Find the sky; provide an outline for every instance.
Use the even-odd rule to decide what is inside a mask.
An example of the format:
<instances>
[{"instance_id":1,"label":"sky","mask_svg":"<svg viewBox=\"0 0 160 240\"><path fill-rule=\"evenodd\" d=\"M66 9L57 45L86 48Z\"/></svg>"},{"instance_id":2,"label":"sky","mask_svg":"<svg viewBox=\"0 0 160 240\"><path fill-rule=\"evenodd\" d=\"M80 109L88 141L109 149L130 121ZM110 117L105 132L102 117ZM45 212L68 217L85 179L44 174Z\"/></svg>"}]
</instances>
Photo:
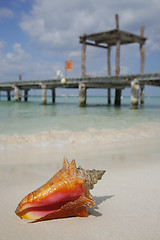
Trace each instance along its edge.
<instances>
[{"instance_id":1,"label":"sky","mask_svg":"<svg viewBox=\"0 0 160 240\"><path fill-rule=\"evenodd\" d=\"M120 29L126 31L134 33L139 35L141 26L145 26L144 36L148 38L145 45L145 73L160 72L160 4L159 0L120 0L64 0L0 0L0 82L7 81L17 81L20 73L22 76L22 80L51 79L55 77L60 70L64 76L65 73L64 68L66 60L73 60L73 71L67 72L67 77L75 77L81 75L81 45L79 42L79 35L101 32L115 29L115 14L119 14L119 21ZM93 76L102 75L107 75L107 50L93 47L87 45L86 56L86 73ZM120 63L120 73L125 74L140 73L140 59L139 44L128 44L121 47L120 52L121 56ZM113 76L115 73L115 47L111 48L111 70ZM147 92L151 89L155 95L160 95L160 88L152 87L154 88L147 88Z\"/></svg>"}]
</instances>

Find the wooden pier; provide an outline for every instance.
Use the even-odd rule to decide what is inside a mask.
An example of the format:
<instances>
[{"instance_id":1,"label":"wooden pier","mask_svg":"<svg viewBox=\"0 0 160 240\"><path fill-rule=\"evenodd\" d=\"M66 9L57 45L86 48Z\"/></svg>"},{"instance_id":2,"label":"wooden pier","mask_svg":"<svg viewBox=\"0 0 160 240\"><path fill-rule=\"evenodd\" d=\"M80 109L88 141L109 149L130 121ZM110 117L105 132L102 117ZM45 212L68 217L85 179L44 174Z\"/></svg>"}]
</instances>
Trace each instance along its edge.
<instances>
[{"instance_id":1,"label":"wooden pier","mask_svg":"<svg viewBox=\"0 0 160 240\"><path fill-rule=\"evenodd\" d=\"M145 85L160 86L160 73L154 73L152 74L140 74L112 76L85 77L75 78L58 79L38 80L23 81L9 82L0 82L0 91L4 91L7 92L8 101L12 100L11 99L11 91L15 90L14 91L14 101L20 101L23 95L24 102L28 100L28 94L29 90L34 89L42 89L42 104L47 104L47 91L50 90L52 91L52 101L54 104L56 97L56 88L79 88L79 106L85 106L87 98L87 89L92 88L114 89L118 89L122 90L126 88L131 88L131 100L133 104L137 105L139 96L141 97L141 103L145 102L144 101L143 96L139 93L139 89L144 88ZM110 98L108 98L108 104L110 104ZM117 98L117 95L114 96Z\"/></svg>"},{"instance_id":2,"label":"wooden pier","mask_svg":"<svg viewBox=\"0 0 160 240\"><path fill-rule=\"evenodd\" d=\"M7 91L8 101L12 100L11 99L11 91L15 90L14 91L14 101L20 101L21 99L22 91L24 91L24 101L28 101L28 91L31 89L42 89L42 104L47 104L47 91L49 88L52 92L52 102L55 103L56 93L55 88L79 88L79 106L86 106L87 94L87 89L92 88L104 88L108 89L108 104L112 103L111 102L111 89L115 89L115 105L119 106L121 103L121 92L124 88L131 87L131 107L137 107L139 102L139 95L141 104L145 103L144 102L144 89L145 85L160 86L160 73L144 74L145 52L144 45L147 38L144 37L144 31L145 27L143 25L140 30L140 36L129 32L123 31L119 29L119 18L117 14L115 15L116 23L116 28L110 31L91 34L87 35L87 34L80 36L80 43L82 44L81 59L81 67L82 73L81 77L73 78L54 79L44 80L22 81L21 76L19 76L19 81L15 82L8 82L0 83L0 91ZM86 58L86 45L107 49L107 54L108 76L90 76L86 74L86 66L85 62ZM140 74L126 75L120 75L120 46L126 44L130 44L132 43L137 43L139 44L141 63L140 69L141 69ZM116 52L115 75L111 75L111 65L110 61L111 47L116 45Z\"/></svg>"}]
</instances>

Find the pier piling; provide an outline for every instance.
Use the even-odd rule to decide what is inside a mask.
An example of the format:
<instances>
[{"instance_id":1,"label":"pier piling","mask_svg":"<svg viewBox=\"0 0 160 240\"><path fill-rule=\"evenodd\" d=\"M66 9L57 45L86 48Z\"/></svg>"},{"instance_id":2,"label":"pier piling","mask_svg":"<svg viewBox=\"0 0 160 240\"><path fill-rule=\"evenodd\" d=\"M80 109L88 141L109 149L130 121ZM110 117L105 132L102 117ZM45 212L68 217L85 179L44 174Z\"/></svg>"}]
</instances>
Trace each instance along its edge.
<instances>
[{"instance_id":1,"label":"pier piling","mask_svg":"<svg viewBox=\"0 0 160 240\"><path fill-rule=\"evenodd\" d=\"M42 104L45 105L47 104L46 95L47 94L46 85L42 85Z\"/></svg>"},{"instance_id":2,"label":"pier piling","mask_svg":"<svg viewBox=\"0 0 160 240\"><path fill-rule=\"evenodd\" d=\"M84 83L80 83L79 86L79 106L82 107L86 105L86 87Z\"/></svg>"},{"instance_id":3,"label":"pier piling","mask_svg":"<svg viewBox=\"0 0 160 240\"><path fill-rule=\"evenodd\" d=\"M141 104L144 104L144 87L145 86L141 87L141 91L140 96Z\"/></svg>"},{"instance_id":4,"label":"pier piling","mask_svg":"<svg viewBox=\"0 0 160 240\"><path fill-rule=\"evenodd\" d=\"M140 86L139 85L139 81L135 78L131 83L131 108L137 108L138 106L139 96L139 92Z\"/></svg>"},{"instance_id":5,"label":"pier piling","mask_svg":"<svg viewBox=\"0 0 160 240\"><path fill-rule=\"evenodd\" d=\"M24 93L24 101L27 102L28 100L28 90L25 90Z\"/></svg>"},{"instance_id":6,"label":"pier piling","mask_svg":"<svg viewBox=\"0 0 160 240\"><path fill-rule=\"evenodd\" d=\"M16 85L12 86L14 87L14 100L15 102L19 101L19 89Z\"/></svg>"},{"instance_id":7,"label":"pier piling","mask_svg":"<svg viewBox=\"0 0 160 240\"><path fill-rule=\"evenodd\" d=\"M121 89L115 89L115 106L120 106L121 104Z\"/></svg>"},{"instance_id":8,"label":"pier piling","mask_svg":"<svg viewBox=\"0 0 160 240\"><path fill-rule=\"evenodd\" d=\"M52 88L52 103L55 103L55 88Z\"/></svg>"},{"instance_id":9,"label":"pier piling","mask_svg":"<svg viewBox=\"0 0 160 240\"><path fill-rule=\"evenodd\" d=\"M9 102L11 99L10 91L7 91L7 98Z\"/></svg>"},{"instance_id":10,"label":"pier piling","mask_svg":"<svg viewBox=\"0 0 160 240\"><path fill-rule=\"evenodd\" d=\"M21 91L18 87L18 101L21 101L22 95Z\"/></svg>"},{"instance_id":11,"label":"pier piling","mask_svg":"<svg viewBox=\"0 0 160 240\"><path fill-rule=\"evenodd\" d=\"M108 88L108 103L110 106L111 102L111 90L112 89Z\"/></svg>"}]
</instances>

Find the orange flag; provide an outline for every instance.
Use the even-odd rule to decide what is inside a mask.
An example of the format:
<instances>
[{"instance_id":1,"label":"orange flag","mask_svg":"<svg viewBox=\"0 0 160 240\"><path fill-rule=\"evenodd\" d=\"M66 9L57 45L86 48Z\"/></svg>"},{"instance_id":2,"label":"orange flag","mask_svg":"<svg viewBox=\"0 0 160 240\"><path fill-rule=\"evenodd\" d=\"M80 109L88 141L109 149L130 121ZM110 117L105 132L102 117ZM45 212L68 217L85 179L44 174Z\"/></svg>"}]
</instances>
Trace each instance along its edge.
<instances>
[{"instance_id":1,"label":"orange flag","mask_svg":"<svg viewBox=\"0 0 160 240\"><path fill-rule=\"evenodd\" d=\"M73 69L73 65L72 60L67 60L69 61L65 61L65 70L68 71L72 71Z\"/></svg>"}]
</instances>

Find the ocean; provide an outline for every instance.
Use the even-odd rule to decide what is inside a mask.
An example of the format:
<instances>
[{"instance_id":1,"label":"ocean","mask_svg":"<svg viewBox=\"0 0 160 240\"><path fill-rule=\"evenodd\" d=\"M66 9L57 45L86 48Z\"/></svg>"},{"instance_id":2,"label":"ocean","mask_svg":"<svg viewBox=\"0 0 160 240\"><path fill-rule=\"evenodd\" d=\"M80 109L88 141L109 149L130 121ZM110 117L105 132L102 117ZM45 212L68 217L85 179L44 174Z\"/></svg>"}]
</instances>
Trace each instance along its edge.
<instances>
[{"instance_id":1,"label":"ocean","mask_svg":"<svg viewBox=\"0 0 160 240\"><path fill-rule=\"evenodd\" d=\"M139 105L139 109L130 109L130 97L124 97L122 98L120 107L115 107L113 97L111 100L112 104L107 106L107 98L103 96L98 97L88 96L87 99L87 103L86 107L79 107L79 98L76 96L56 96L56 104L52 104L51 97L47 96L47 105L41 105L41 96L35 96L29 97L28 102L16 102L12 101L8 102L5 96L1 96L0 105L0 144L6 143L39 142L44 142L45 144L61 142L62 140L69 141L73 141L77 139L80 141L84 141L84 139L90 139L99 138L99 140L108 139L108 142L116 141L119 139L124 139L129 140L133 138L148 137L151 135L160 135L160 97L145 97L145 102L143 106Z\"/></svg>"}]
</instances>

